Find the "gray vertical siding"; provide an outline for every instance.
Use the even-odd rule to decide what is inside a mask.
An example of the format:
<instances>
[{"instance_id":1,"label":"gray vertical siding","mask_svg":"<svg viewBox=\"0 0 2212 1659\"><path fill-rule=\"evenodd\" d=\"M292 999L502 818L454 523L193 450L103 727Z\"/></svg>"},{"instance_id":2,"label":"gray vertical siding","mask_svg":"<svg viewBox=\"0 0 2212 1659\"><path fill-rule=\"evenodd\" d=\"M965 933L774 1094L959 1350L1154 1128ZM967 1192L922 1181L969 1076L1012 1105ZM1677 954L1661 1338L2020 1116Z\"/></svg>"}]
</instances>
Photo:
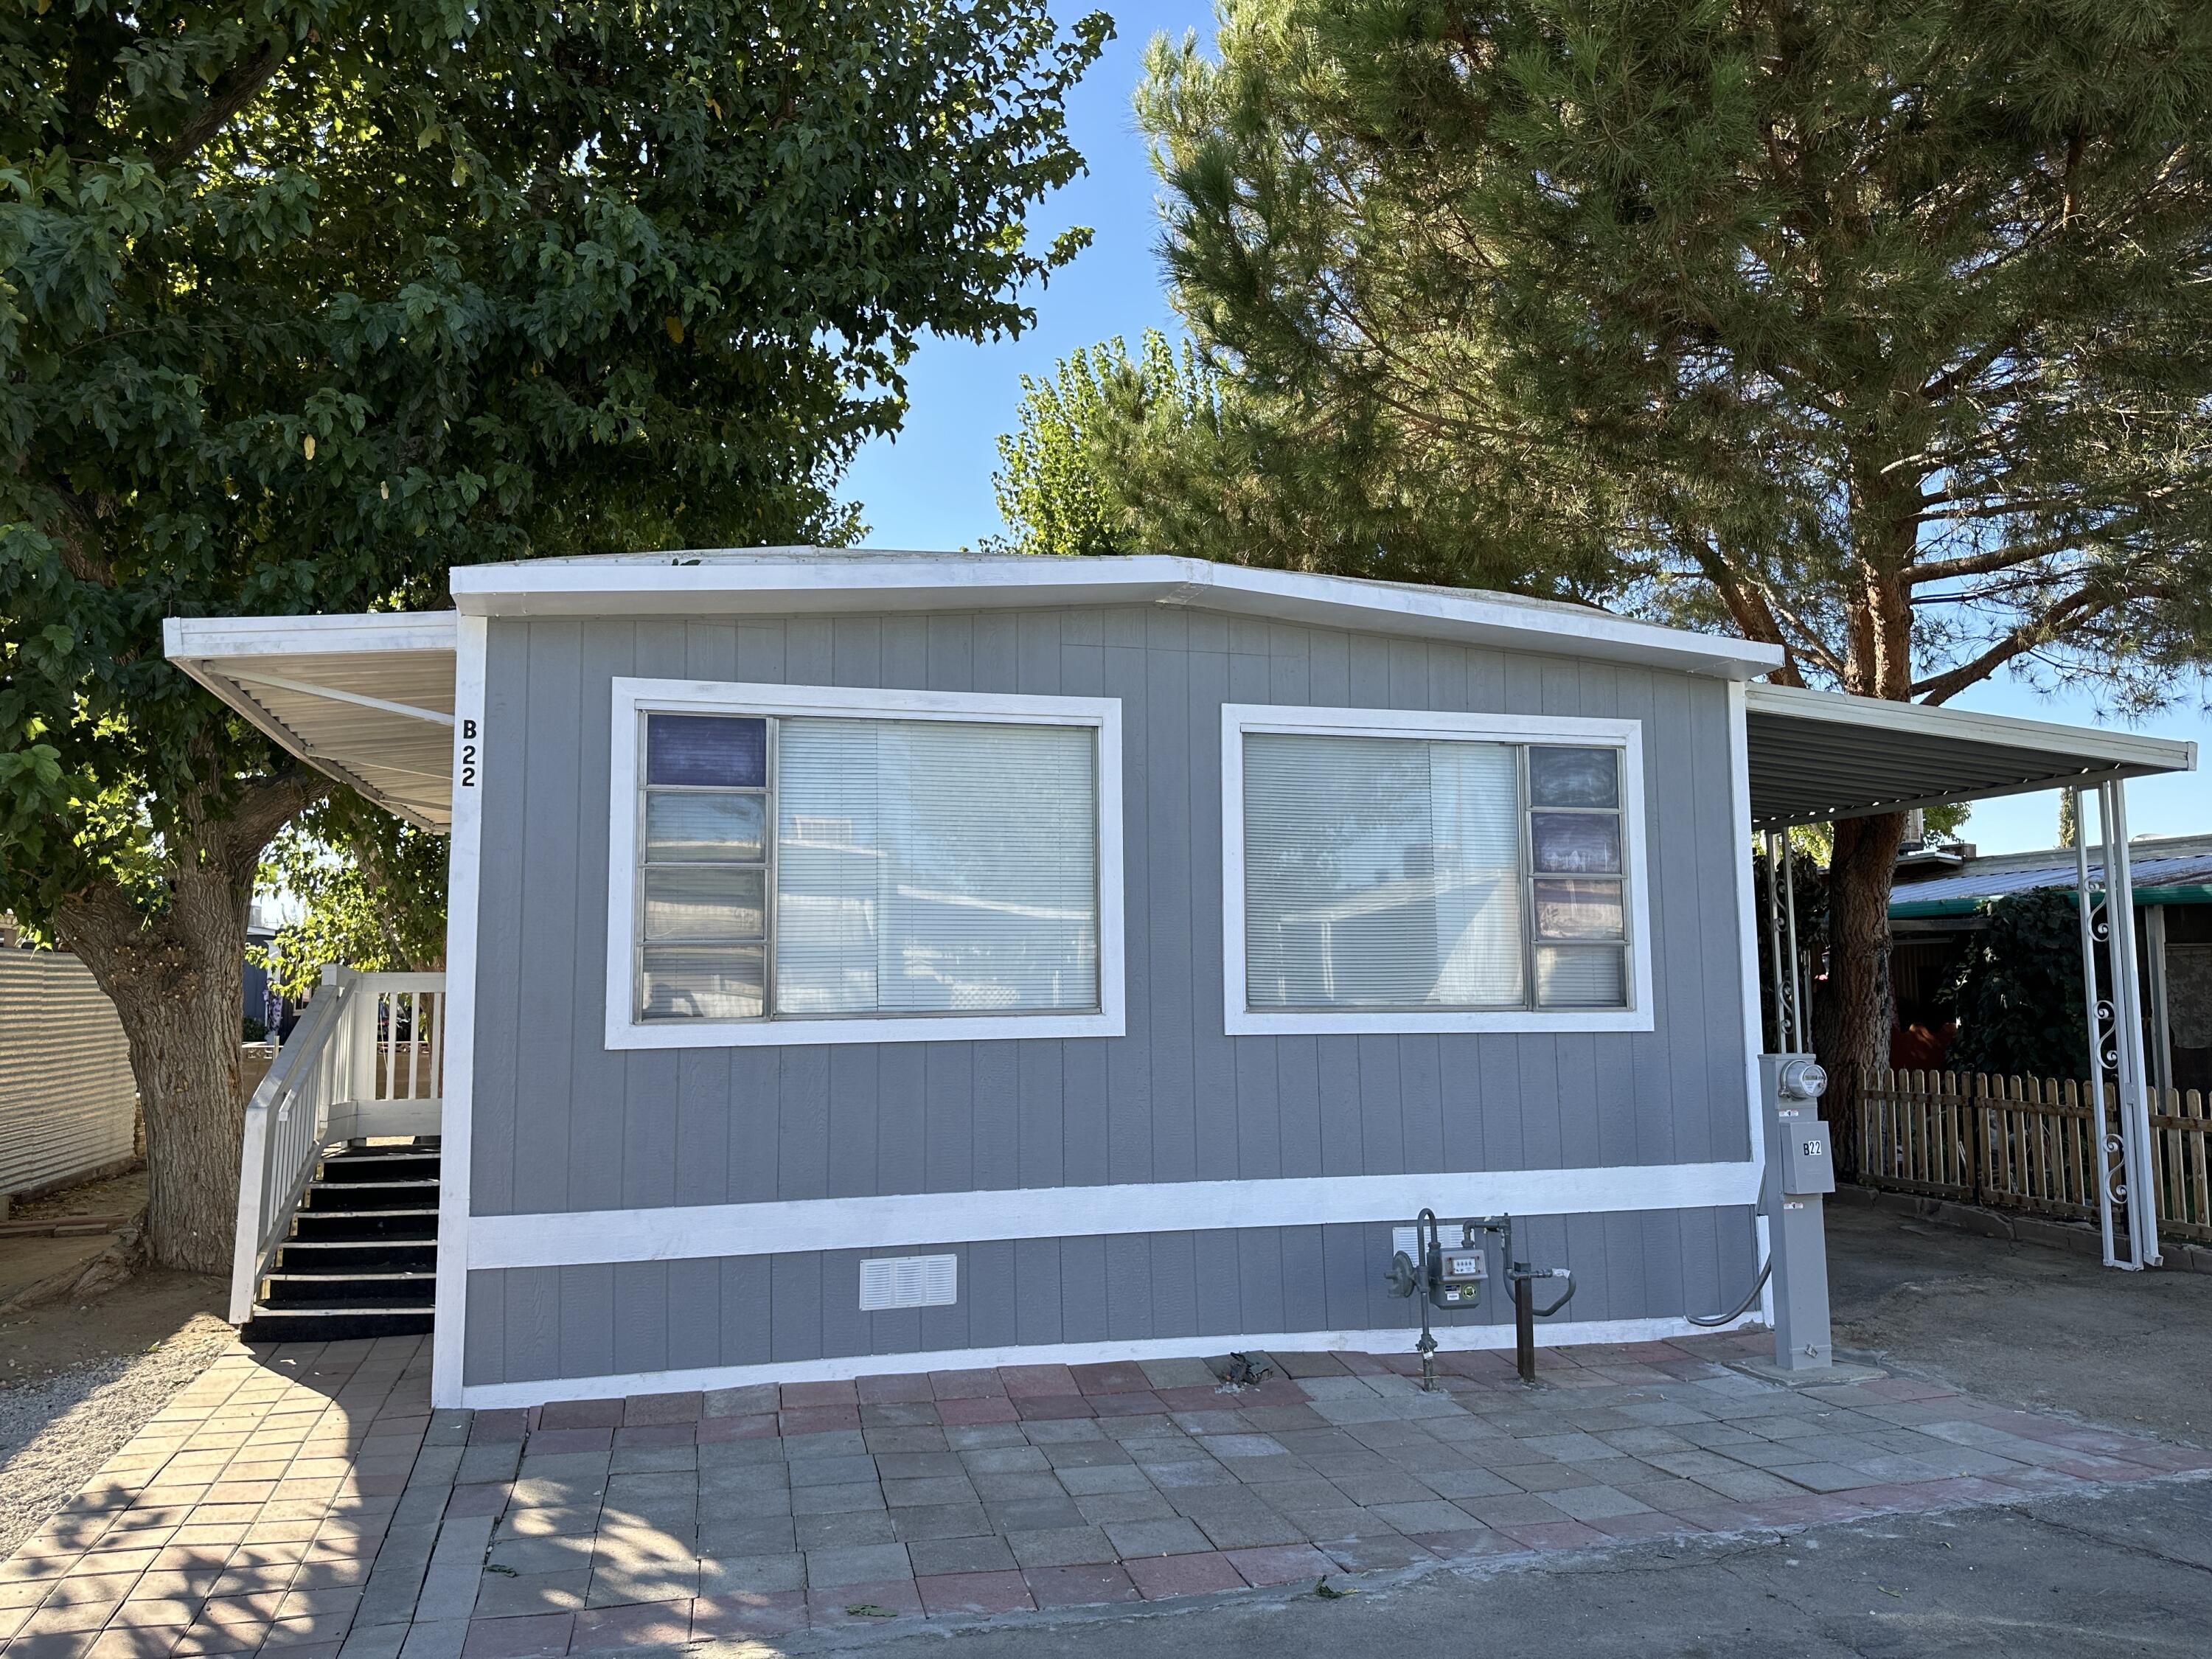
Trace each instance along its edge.
<instances>
[{"instance_id":1,"label":"gray vertical siding","mask_svg":"<svg viewBox=\"0 0 2212 1659\"><path fill-rule=\"evenodd\" d=\"M502 1214L1127 1182L1672 1164L1748 1157L1726 687L1721 682L1636 668L1144 606L726 621L494 621L489 630L472 1210ZM611 680L627 676L1119 697L1123 706L1127 1035L1121 1038L612 1052L603 1046ZM1222 1031L1219 705L1227 701L1632 718L1643 722L1656 1024L1649 1034L1227 1036ZM483 1272L470 1279L466 1380L481 1382L940 1348L1398 1325L1407 1309L1375 1288L1386 1233L1337 1226L982 1243L963 1249L957 1307L863 1316L854 1306L855 1254ZM1627 1318L1718 1308L1748 1283L1752 1241L1745 1212L1659 1212L1537 1222L1538 1248L1577 1267L1577 1319Z\"/></svg>"}]
</instances>

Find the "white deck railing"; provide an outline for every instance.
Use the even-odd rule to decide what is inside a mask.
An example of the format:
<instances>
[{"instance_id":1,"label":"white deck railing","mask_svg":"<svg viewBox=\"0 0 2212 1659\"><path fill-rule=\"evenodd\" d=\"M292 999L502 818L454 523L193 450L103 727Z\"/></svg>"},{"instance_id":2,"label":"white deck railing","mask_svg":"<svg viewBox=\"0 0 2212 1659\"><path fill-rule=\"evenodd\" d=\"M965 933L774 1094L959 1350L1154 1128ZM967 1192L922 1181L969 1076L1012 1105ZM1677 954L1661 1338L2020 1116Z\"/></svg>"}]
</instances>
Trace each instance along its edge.
<instances>
[{"instance_id":1,"label":"white deck railing","mask_svg":"<svg viewBox=\"0 0 2212 1659\"><path fill-rule=\"evenodd\" d=\"M440 1133L446 1004L443 974L374 974L331 967L303 1018L246 1107L229 1315L232 1323L250 1318L259 1283L325 1149L347 1141L375 1137L434 1135Z\"/></svg>"}]
</instances>

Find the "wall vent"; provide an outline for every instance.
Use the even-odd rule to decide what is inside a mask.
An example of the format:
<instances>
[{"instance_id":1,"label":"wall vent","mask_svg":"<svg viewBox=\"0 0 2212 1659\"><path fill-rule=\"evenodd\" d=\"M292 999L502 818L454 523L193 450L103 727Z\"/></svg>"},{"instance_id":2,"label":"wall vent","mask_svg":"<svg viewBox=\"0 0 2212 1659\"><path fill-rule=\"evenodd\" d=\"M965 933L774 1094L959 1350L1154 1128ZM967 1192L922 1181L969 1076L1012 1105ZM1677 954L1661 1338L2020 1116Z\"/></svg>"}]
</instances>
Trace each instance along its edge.
<instances>
[{"instance_id":1,"label":"wall vent","mask_svg":"<svg viewBox=\"0 0 2212 1659\"><path fill-rule=\"evenodd\" d=\"M947 1305L957 1302L957 1256L949 1255L866 1259L860 1262L860 1309L866 1311Z\"/></svg>"}]
</instances>

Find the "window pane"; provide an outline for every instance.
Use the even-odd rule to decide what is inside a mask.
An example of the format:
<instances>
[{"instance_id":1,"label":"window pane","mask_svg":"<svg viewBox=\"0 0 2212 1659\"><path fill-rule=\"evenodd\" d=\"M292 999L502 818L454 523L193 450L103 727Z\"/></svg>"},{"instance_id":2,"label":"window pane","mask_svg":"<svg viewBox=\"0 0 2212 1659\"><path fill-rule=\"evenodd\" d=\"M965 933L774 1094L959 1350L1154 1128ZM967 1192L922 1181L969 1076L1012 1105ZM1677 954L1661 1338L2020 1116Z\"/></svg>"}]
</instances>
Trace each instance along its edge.
<instances>
[{"instance_id":1,"label":"window pane","mask_svg":"<svg viewBox=\"0 0 2212 1659\"><path fill-rule=\"evenodd\" d=\"M1536 872L1572 874L1620 874L1622 869L1618 814L1607 813L1560 813L1536 811L1530 814L1533 861Z\"/></svg>"},{"instance_id":2,"label":"window pane","mask_svg":"<svg viewBox=\"0 0 2212 1659\"><path fill-rule=\"evenodd\" d=\"M1618 946L1568 946L1542 945L1535 951L1539 1006L1548 1008L1619 1008L1626 1005L1623 950Z\"/></svg>"},{"instance_id":3,"label":"window pane","mask_svg":"<svg viewBox=\"0 0 2212 1659\"><path fill-rule=\"evenodd\" d=\"M1620 939L1623 935L1621 884L1613 881L1538 879L1534 884L1537 936L1540 939Z\"/></svg>"},{"instance_id":4,"label":"window pane","mask_svg":"<svg viewBox=\"0 0 2212 1659\"><path fill-rule=\"evenodd\" d=\"M759 787L766 781L766 720L750 717L653 714L647 717L647 781L648 784Z\"/></svg>"},{"instance_id":5,"label":"window pane","mask_svg":"<svg viewBox=\"0 0 2212 1659\"><path fill-rule=\"evenodd\" d=\"M1095 1009L1098 1005L1097 732L1091 727L797 718L779 722L776 915L779 1014L978 1012Z\"/></svg>"},{"instance_id":6,"label":"window pane","mask_svg":"<svg viewBox=\"0 0 2212 1659\"><path fill-rule=\"evenodd\" d=\"M765 872L760 868L678 867L648 868L644 873L644 925L646 940L758 938L763 930Z\"/></svg>"},{"instance_id":7,"label":"window pane","mask_svg":"<svg viewBox=\"0 0 2212 1659\"><path fill-rule=\"evenodd\" d=\"M1510 746L1450 741L1256 733L1244 738L1247 1000L1252 1007L1447 1007L1516 1006L1523 1001L1518 797L1514 755Z\"/></svg>"},{"instance_id":8,"label":"window pane","mask_svg":"<svg viewBox=\"0 0 2212 1659\"><path fill-rule=\"evenodd\" d=\"M642 951L642 1012L647 1018L738 1019L760 1018L764 1009L764 946L753 945L714 946L648 946Z\"/></svg>"},{"instance_id":9,"label":"window pane","mask_svg":"<svg viewBox=\"0 0 2212 1659\"><path fill-rule=\"evenodd\" d=\"M1584 807L1613 807L1618 805L1617 750L1610 748L1531 747L1528 751L1528 776L1531 804L1537 806Z\"/></svg>"},{"instance_id":10,"label":"window pane","mask_svg":"<svg viewBox=\"0 0 2212 1659\"><path fill-rule=\"evenodd\" d=\"M651 862L761 860L763 852L764 798L759 795L647 793L646 811L646 857Z\"/></svg>"}]
</instances>

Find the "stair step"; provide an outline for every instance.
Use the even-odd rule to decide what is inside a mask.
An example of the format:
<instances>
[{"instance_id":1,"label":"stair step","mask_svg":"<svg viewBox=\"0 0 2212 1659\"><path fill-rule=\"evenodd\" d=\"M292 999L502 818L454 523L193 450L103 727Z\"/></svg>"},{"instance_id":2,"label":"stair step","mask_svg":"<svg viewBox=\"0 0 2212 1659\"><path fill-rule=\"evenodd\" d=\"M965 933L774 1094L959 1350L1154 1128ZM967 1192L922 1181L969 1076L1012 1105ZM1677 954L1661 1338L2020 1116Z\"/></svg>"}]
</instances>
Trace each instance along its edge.
<instances>
[{"instance_id":1,"label":"stair step","mask_svg":"<svg viewBox=\"0 0 2212 1659\"><path fill-rule=\"evenodd\" d=\"M434 1205L440 1192L439 1182L423 1181L343 1182L328 1183L319 1181L310 1185L303 1197L302 1210L356 1211L373 1209L407 1209Z\"/></svg>"},{"instance_id":2,"label":"stair step","mask_svg":"<svg viewBox=\"0 0 2212 1659\"><path fill-rule=\"evenodd\" d=\"M437 1154L412 1152L399 1156L325 1158L320 1165L319 1180L329 1184L349 1184L398 1179L427 1177L434 1180L440 1170L440 1159Z\"/></svg>"},{"instance_id":3,"label":"stair step","mask_svg":"<svg viewBox=\"0 0 2212 1659\"><path fill-rule=\"evenodd\" d=\"M275 1270L289 1273L329 1273L347 1272L428 1271L434 1269L436 1249L434 1237L418 1239L388 1237L371 1239L301 1238L287 1239L280 1248Z\"/></svg>"},{"instance_id":4,"label":"stair step","mask_svg":"<svg viewBox=\"0 0 2212 1659\"><path fill-rule=\"evenodd\" d=\"M389 1272L305 1274L280 1271L264 1277L263 1303L270 1310L386 1309L396 1306L428 1309L434 1303L435 1272Z\"/></svg>"},{"instance_id":5,"label":"stair step","mask_svg":"<svg viewBox=\"0 0 2212 1659\"><path fill-rule=\"evenodd\" d=\"M267 1344L301 1341L333 1341L378 1337L428 1334L432 1329L433 1316L429 1306L411 1307L276 1308L257 1304L240 1336L250 1344Z\"/></svg>"},{"instance_id":6,"label":"stair step","mask_svg":"<svg viewBox=\"0 0 2212 1659\"><path fill-rule=\"evenodd\" d=\"M435 1243L438 1213L433 1209L410 1210L372 1209L356 1211L299 1210L295 1218L294 1239L305 1242L364 1242L378 1240Z\"/></svg>"}]
</instances>

